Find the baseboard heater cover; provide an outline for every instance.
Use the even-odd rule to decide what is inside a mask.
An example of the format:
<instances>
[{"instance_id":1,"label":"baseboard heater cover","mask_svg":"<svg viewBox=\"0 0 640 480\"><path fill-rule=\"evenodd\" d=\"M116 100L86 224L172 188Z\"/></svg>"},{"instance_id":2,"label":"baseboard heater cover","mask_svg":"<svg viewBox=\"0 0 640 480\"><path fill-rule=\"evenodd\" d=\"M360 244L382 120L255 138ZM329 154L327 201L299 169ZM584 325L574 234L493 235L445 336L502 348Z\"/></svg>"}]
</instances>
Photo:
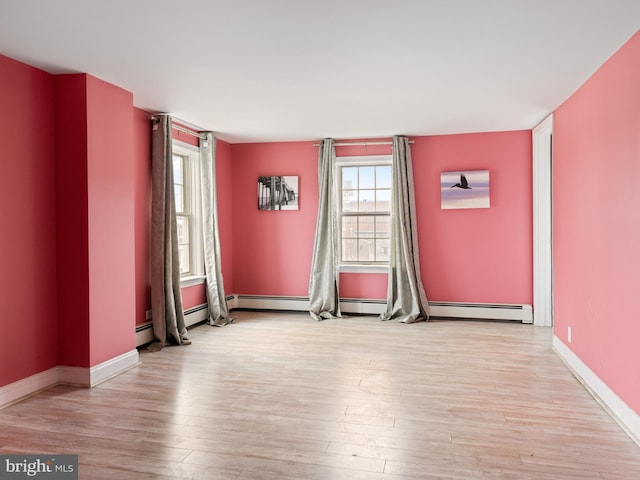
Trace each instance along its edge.
<instances>
[{"instance_id":1,"label":"baseboard heater cover","mask_svg":"<svg viewBox=\"0 0 640 480\"><path fill-rule=\"evenodd\" d=\"M208 319L208 304L200 304L184 311L185 319L185 325L189 327ZM154 339L152 325L152 321L147 322L136 326L136 346L139 347L153 341ZM151 318L150 312L147 312L147 319Z\"/></svg>"},{"instance_id":2,"label":"baseboard heater cover","mask_svg":"<svg viewBox=\"0 0 640 480\"><path fill-rule=\"evenodd\" d=\"M532 305L475 303L447 302L429 302L431 317L471 319L504 320L519 321L523 323L533 323ZM309 297L246 295L237 295L237 304L235 308L263 310L282 310L309 311ZM345 313L374 314L382 314L386 309L386 300L374 299L362 299L342 298L340 302L341 310Z\"/></svg>"},{"instance_id":3,"label":"baseboard heater cover","mask_svg":"<svg viewBox=\"0 0 640 480\"><path fill-rule=\"evenodd\" d=\"M437 318L503 320L519 321L523 323L533 323L532 305L448 302L430 301L430 316ZM234 295L226 296L229 309L303 311L309 311L309 297L299 296ZM361 314L378 315L383 313L386 309L386 300L378 299L365 299L344 298L340 300L341 312L348 314ZM188 327L206 320L208 316L208 304L201 304L185 311L185 322ZM153 341L152 322L147 322L136 327L136 345L140 346Z\"/></svg>"},{"instance_id":4,"label":"baseboard heater cover","mask_svg":"<svg viewBox=\"0 0 640 480\"><path fill-rule=\"evenodd\" d=\"M520 321L523 323L533 323L533 317L532 306L525 304L501 304L479 303L446 302L430 301L430 316L435 317L498 320L507 320Z\"/></svg>"},{"instance_id":5,"label":"baseboard heater cover","mask_svg":"<svg viewBox=\"0 0 640 480\"><path fill-rule=\"evenodd\" d=\"M308 297L282 296L239 295L237 297L237 308L243 309L270 310L301 311L309 311L310 305ZM380 314L384 312L386 307L386 300L366 299L355 299L341 298L340 303L341 311L345 313L372 314Z\"/></svg>"}]
</instances>

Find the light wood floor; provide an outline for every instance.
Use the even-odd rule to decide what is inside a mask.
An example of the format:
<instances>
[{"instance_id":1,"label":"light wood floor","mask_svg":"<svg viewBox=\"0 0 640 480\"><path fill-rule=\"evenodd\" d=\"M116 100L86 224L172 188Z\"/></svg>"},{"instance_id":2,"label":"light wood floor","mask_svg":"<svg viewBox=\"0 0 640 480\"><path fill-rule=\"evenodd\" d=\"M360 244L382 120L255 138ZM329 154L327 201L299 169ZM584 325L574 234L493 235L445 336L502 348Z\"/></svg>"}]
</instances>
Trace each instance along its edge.
<instances>
[{"instance_id":1,"label":"light wood floor","mask_svg":"<svg viewBox=\"0 0 640 480\"><path fill-rule=\"evenodd\" d=\"M202 325L191 330L193 345L167 348L159 353L141 352L141 365L91 390L57 387L0 411L0 453L78 453L81 479L254 479L303 480L489 479L640 480L640 450L585 390L550 349L551 330L512 323L444 321L407 325L380 321L370 316L314 322L306 314L233 312L237 322L221 329Z\"/></svg>"}]
</instances>

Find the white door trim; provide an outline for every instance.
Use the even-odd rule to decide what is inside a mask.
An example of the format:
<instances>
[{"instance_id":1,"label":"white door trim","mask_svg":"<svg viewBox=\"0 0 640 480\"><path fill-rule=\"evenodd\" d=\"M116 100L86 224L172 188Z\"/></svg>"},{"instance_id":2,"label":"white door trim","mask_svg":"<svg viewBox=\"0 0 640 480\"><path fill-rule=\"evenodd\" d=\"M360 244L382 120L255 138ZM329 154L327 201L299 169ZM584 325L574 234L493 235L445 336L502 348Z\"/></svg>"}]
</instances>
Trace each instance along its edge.
<instances>
[{"instance_id":1,"label":"white door trim","mask_svg":"<svg viewBox=\"0 0 640 480\"><path fill-rule=\"evenodd\" d=\"M533 307L534 325L541 326L553 326L553 294L552 245L552 167L553 145L552 141L553 127L553 116L552 114L533 129L533 272Z\"/></svg>"}]
</instances>

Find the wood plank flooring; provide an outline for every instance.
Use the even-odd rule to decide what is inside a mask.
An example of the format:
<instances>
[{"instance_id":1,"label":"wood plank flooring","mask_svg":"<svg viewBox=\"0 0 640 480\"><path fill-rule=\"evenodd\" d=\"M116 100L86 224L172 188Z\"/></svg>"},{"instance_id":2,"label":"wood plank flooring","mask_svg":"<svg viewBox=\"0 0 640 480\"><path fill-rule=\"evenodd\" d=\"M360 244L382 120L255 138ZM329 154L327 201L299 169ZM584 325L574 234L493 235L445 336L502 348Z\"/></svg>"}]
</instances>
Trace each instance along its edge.
<instances>
[{"instance_id":1,"label":"wood plank flooring","mask_svg":"<svg viewBox=\"0 0 640 480\"><path fill-rule=\"evenodd\" d=\"M366 480L431 479L462 480L489 479L640 480L640 449L592 398L551 350L551 329L511 323L448 320L408 325L380 321L373 317L354 317L315 323L307 314L235 311L235 323L221 329L203 325L191 329L191 346L169 347L156 354L141 350L141 365L91 390L58 386L0 411L0 453L25 453L78 454L80 479Z\"/></svg>"}]
</instances>

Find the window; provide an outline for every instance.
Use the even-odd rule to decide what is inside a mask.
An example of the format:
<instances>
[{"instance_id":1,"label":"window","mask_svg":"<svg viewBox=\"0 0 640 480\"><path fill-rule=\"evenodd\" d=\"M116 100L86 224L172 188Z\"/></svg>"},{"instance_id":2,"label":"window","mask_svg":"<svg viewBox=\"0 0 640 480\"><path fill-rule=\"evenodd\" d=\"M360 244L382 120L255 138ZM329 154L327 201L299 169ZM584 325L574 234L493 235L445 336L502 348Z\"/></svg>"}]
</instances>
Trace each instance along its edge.
<instances>
[{"instance_id":1,"label":"window","mask_svg":"<svg viewBox=\"0 0 640 480\"><path fill-rule=\"evenodd\" d=\"M369 157L341 157L336 160L340 203L339 208L341 240L341 264L346 265L387 265L390 257L390 240L392 177L391 156L371 156Z\"/></svg>"},{"instance_id":2,"label":"window","mask_svg":"<svg viewBox=\"0 0 640 480\"><path fill-rule=\"evenodd\" d=\"M177 228L177 234L180 269L180 274L183 279L196 278L203 275L202 256L202 244L200 240L200 231L199 164L199 151L196 147L180 142L174 141L172 154L173 164L174 188Z\"/></svg>"}]
</instances>

